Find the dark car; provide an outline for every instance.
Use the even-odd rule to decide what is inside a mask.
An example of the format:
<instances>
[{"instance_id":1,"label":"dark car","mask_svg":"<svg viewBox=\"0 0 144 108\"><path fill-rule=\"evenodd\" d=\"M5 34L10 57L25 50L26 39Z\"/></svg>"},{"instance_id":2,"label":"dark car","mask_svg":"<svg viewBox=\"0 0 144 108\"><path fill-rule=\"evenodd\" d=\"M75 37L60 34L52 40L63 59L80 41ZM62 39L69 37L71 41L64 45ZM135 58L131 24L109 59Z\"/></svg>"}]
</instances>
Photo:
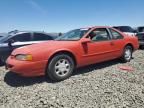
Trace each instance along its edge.
<instances>
[{"instance_id":1,"label":"dark car","mask_svg":"<svg viewBox=\"0 0 144 108\"><path fill-rule=\"evenodd\" d=\"M53 40L55 37L43 32L35 32L20 31L16 32L10 32L5 36L1 36L0 39L0 65L2 62L6 62L5 61L13 50L19 47L32 44L43 42L49 40Z\"/></svg>"},{"instance_id":2,"label":"dark car","mask_svg":"<svg viewBox=\"0 0 144 108\"><path fill-rule=\"evenodd\" d=\"M139 34L138 32L136 36L138 37L139 43L140 48L144 48L144 32L139 32Z\"/></svg>"},{"instance_id":3,"label":"dark car","mask_svg":"<svg viewBox=\"0 0 144 108\"><path fill-rule=\"evenodd\" d=\"M114 28L121 31L122 32L128 35L135 36L137 34L136 29L135 31L132 27L128 26L115 26L112 28Z\"/></svg>"},{"instance_id":4,"label":"dark car","mask_svg":"<svg viewBox=\"0 0 144 108\"><path fill-rule=\"evenodd\" d=\"M141 33L142 32L144 32L144 26L140 26L142 27L137 27L137 31Z\"/></svg>"}]
</instances>

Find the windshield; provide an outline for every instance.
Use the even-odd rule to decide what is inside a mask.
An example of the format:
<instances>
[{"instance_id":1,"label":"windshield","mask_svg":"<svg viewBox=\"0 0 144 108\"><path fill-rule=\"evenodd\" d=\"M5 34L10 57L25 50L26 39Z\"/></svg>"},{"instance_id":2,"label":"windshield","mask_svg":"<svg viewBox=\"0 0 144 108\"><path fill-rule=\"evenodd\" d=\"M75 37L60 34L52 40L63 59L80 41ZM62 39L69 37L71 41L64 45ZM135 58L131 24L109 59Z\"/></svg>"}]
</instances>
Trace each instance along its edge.
<instances>
[{"instance_id":1,"label":"windshield","mask_svg":"<svg viewBox=\"0 0 144 108\"><path fill-rule=\"evenodd\" d=\"M0 42L2 42L6 39L8 38L6 37L12 36L7 34L3 36L0 36Z\"/></svg>"},{"instance_id":2,"label":"windshield","mask_svg":"<svg viewBox=\"0 0 144 108\"><path fill-rule=\"evenodd\" d=\"M75 41L80 39L85 35L83 34L87 33L88 29L77 29L70 31L61 36L54 40L61 40L68 41L72 41L70 40Z\"/></svg>"},{"instance_id":3,"label":"windshield","mask_svg":"<svg viewBox=\"0 0 144 108\"><path fill-rule=\"evenodd\" d=\"M144 32L144 27L139 27L138 31L140 32Z\"/></svg>"}]
</instances>

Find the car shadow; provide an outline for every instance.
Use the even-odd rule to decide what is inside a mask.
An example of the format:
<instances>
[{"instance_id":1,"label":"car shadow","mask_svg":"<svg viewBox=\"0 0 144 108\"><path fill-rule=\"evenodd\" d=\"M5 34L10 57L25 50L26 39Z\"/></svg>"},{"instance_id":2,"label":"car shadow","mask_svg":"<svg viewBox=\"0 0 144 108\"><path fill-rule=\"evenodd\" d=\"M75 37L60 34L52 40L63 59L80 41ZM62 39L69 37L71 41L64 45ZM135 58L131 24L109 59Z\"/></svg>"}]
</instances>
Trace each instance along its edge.
<instances>
[{"instance_id":1,"label":"car shadow","mask_svg":"<svg viewBox=\"0 0 144 108\"><path fill-rule=\"evenodd\" d=\"M113 60L100 63L87 66L80 68L79 68L76 70L75 71L73 74L73 76L82 74L91 72L95 70L102 69L110 66L115 65L119 63L123 63L119 61L121 60L115 59L117 60Z\"/></svg>"},{"instance_id":2,"label":"car shadow","mask_svg":"<svg viewBox=\"0 0 144 108\"><path fill-rule=\"evenodd\" d=\"M6 65L4 63L0 63L0 67L2 67Z\"/></svg>"},{"instance_id":3,"label":"car shadow","mask_svg":"<svg viewBox=\"0 0 144 108\"><path fill-rule=\"evenodd\" d=\"M139 50L144 50L144 46L142 47L140 47Z\"/></svg>"},{"instance_id":4,"label":"car shadow","mask_svg":"<svg viewBox=\"0 0 144 108\"><path fill-rule=\"evenodd\" d=\"M19 75L12 72L7 72L4 78L4 81L10 86L15 87L30 86L35 84L44 83L42 82L52 83L56 83L58 82L53 82L45 77L46 76L36 77L25 77L19 76ZM120 63L120 61L118 60L114 60L110 61L97 64L86 66L82 68L76 69L74 73L71 75L74 76L86 73L92 72L93 70L102 69L106 67L112 66L112 65Z\"/></svg>"},{"instance_id":5,"label":"car shadow","mask_svg":"<svg viewBox=\"0 0 144 108\"><path fill-rule=\"evenodd\" d=\"M44 83L42 82L55 83L49 80L44 76L36 77L24 77L12 72L7 72L4 78L4 82L5 82L10 86L15 87L30 86L35 84Z\"/></svg>"}]
</instances>

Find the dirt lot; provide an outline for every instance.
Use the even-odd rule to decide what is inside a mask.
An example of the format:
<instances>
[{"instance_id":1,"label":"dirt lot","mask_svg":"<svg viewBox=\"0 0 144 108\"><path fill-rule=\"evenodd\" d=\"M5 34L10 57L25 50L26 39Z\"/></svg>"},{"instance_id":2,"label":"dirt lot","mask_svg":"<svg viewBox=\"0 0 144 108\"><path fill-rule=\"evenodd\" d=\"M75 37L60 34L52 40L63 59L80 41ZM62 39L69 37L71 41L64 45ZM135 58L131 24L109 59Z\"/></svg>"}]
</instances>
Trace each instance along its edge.
<instances>
[{"instance_id":1,"label":"dirt lot","mask_svg":"<svg viewBox=\"0 0 144 108\"><path fill-rule=\"evenodd\" d=\"M119 60L115 60L78 69L73 75L72 77L62 82L54 83L48 80L44 77L30 78L23 78L13 73L5 71L4 67L0 67L0 108L144 108L144 53L143 49L138 51L133 54L134 59L130 63L122 64ZM121 70L118 66L131 66L135 70L131 71Z\"/></svg>"}]
</instances>

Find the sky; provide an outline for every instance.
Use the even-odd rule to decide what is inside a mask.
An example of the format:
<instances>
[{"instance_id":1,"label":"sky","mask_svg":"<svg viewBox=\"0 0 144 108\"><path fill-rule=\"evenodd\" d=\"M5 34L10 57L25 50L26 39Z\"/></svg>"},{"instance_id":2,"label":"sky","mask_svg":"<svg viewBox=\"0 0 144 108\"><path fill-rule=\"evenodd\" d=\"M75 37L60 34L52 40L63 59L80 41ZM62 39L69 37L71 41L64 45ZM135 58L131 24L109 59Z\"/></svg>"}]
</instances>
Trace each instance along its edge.
<instances>
[{"instance_id":1,"label":"sky","mask_svg":"<svg viewBox=\"0 0 144 108\"><path fill-rule=\"evenodd\" d=\"M49 32L66 32L72 29L81 28L81 27L98 26L109 26L128 25L133 27L140 26L144 26L144 13L143 15L144 7L144 0L0 0L0 32L8 32L15 29L20 30L44 31Z\"/></svg>"}]
</instances>

